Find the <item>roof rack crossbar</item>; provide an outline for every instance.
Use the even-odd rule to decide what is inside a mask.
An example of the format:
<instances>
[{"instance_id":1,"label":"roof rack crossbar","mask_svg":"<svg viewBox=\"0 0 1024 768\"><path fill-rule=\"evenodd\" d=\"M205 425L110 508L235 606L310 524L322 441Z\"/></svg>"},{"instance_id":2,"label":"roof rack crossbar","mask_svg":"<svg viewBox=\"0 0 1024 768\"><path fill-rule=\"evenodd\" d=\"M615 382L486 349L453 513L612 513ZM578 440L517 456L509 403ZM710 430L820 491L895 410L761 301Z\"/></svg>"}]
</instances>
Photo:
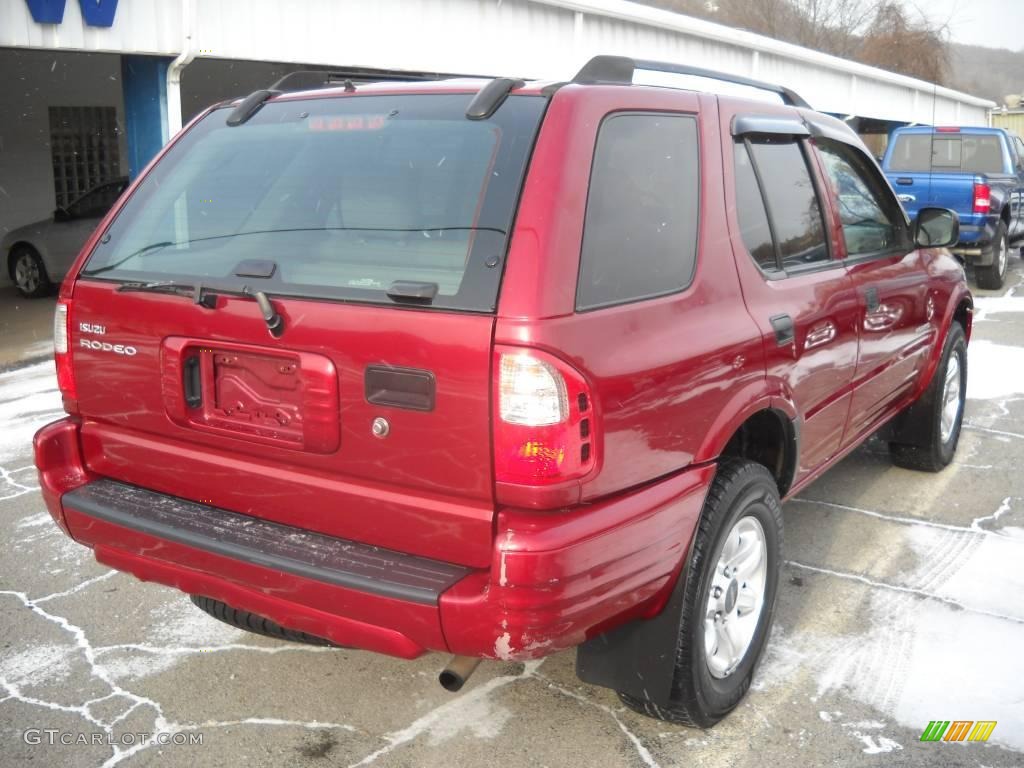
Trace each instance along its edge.
<instances>
[{"instance_id":1,"label":"roof rack crossbar","mask_svg":"<svg viewBox=\"0 0 1024 768\"><path fill-rule=\"evenodd\" d=\"M806 101L789 88L745 77L699 67L652 60L633 59L629 57L606 55L599 55L590 59L577 73L572 82L579 84L614 84L631 85L636 70L665 72L711 79L754 88L778 94L787 105L803 108L810 108Z\"/></svg>"}]
</instances>

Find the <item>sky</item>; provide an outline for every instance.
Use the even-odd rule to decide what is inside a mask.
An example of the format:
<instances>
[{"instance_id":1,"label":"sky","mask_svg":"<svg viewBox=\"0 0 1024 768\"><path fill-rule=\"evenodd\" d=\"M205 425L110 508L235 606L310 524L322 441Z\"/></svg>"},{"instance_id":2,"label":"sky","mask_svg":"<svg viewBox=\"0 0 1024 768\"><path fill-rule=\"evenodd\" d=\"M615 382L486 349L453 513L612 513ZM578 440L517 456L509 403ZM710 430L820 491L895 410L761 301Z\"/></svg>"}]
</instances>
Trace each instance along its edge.
<instances>
[{"instance_id":1,"label":"sky","mask_svg":"<svg viewBox=\"0 0 1024 768\"><path fill-rule=\"evenodd\" d=\"M909 10L919 10L933 21L940 23L949 22L953 42L997 48L1008 48L1015 51L1024 51L1024 0L902 0Z\"/></svg>"}]
</instances>

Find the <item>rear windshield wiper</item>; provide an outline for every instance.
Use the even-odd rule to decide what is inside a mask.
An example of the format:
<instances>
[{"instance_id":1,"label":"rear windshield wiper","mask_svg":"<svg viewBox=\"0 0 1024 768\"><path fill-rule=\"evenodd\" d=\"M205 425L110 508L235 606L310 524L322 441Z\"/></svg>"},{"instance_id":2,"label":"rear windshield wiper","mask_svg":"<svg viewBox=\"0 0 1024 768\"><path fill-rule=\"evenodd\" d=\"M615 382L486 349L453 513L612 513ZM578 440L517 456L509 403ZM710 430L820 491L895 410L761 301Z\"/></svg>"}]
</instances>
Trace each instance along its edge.
<instances>
[{"instance_id":1,"label":"rear windshield wiper","mask_svg":"<svg viewBox=\"0 0 1024 768\"><path fill-rule=\"evenodd\" d=\"M150 251L161 249L175 244L170 241L162 241L147 245L128 254L117 261L94 269L86 269L81 272L83 276L91 277L117 268L127 261Z\"/></svg>"},{"instance_id":2,"label":"rear windshield wiper","mask_svg":"<svg viewBox=\"0 0 1024 768\"><path fill-rule=\"evenodd\" d=\"M117 288L117 292L146 292L185 296L192 299L194 303L205 308L212 309L216 307L216 296L209 292L200 282L193 285L170 280L160 280L162 281L139 282L130 282L124 283Z\"/></svg>"},{"instance_id":3,"label":"rear windshield wiper","mask_svg":"<svg viewBox=\"0 0 1024 768\"><path fill-rule=\"evenodd\" d=\"M124 283L117 288L117 292L148 292L184 296L192 299L195 304L210 309L216 308L216 295L200 283L190 284L169 280ZM250 289L247 285L242 288L241 295L253 298L257 304L270 333L277 338L284 332L284 320L274 308L270 300L263 291Z\"/></svg>"}]
</instances>

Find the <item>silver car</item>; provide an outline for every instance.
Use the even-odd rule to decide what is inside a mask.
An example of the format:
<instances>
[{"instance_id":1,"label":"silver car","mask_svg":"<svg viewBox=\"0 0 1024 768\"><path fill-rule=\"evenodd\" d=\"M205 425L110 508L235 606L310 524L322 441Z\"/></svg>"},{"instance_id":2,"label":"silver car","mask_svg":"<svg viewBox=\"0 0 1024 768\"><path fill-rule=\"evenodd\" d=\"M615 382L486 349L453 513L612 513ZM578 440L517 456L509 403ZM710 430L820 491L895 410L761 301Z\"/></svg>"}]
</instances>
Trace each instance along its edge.
<instances>
[{"instance_id":1,"label":"silver car","mask_svg":"<svg viewBox=\"0 0 1024 768\"><path fill-rule=\"evenodd\" d=\"M128 184L126 177L95 186L64 208L57 208L52 217L29 224L11 231L0 240L0 253L6 255L9 274L21 294L31 298L44 296L52 290L52 286L62 280L80 250L101 219L116 201Z\"/></svg>"}]
</instances>

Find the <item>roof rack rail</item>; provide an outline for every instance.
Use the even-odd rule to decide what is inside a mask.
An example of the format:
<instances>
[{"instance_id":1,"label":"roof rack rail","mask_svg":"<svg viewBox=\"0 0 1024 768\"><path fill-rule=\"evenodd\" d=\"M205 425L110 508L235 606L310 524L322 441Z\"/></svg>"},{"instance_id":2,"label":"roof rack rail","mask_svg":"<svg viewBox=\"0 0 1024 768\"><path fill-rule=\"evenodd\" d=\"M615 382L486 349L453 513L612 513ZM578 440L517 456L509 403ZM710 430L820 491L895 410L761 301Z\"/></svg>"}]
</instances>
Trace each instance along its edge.
<instances>
[{"instance_id":1,"label":"roof rack rail","mask_svg":"<svg viewBox=\"0 0 1024 768\"><path fill-rule=\"evenodd\" d=\"M234 127L243 124L249 120L259 109L263 103L276 94L278 92L271 90L258 90L245 97L237 107L231 112L226 121L227 126Z\"/></svg>"},{"instance_id":2,"label":"roof rack rail","mask_svg":"<svg viewBox=\"0 0 1024 768\"><path fill-rule=\"evenodd\" d=\"M795 92L785 87L723 72L691 66L651 60L634 59L629 57L606 55L599 55L592 58L581 68L571 82L578 84L611 84L632 85L635 70L655 71L706 78L754 88L778 94L786 105L803 108L810 108L809 104Z\"/></svg>"},{"instance_id":3,"label":"roof rack rail","mask_svg":"<svg viewBox=\"0 0 1024 768\"><path fill-rule=\"evenodd\" d=\"M465 114L469 120L481 120L491 117L501 105L513 89L522 87L525 82L521 79L503 77L492 80L480 89L467 108Z\"/></svg>"}]
</instances>

